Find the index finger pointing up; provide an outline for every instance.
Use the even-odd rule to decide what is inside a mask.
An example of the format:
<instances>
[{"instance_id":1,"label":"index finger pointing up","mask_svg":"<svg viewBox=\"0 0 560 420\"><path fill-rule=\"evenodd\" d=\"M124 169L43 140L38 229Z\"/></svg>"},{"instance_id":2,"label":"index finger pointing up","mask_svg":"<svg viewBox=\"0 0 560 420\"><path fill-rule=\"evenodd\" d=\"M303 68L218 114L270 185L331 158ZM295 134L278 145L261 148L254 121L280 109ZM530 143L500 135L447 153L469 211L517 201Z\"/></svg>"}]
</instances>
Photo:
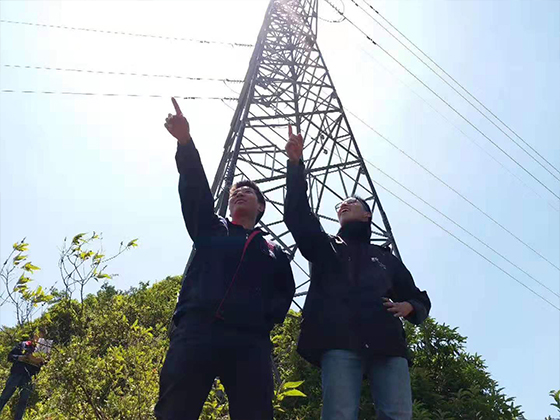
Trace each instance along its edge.
<instances>
[{"instance_id":1,"label":"index finger pointing up","mask_svg":"<svg viewBox=\"0 0 560 420\"><path fill-rule=\"evenodd\" d=\"M293 134L291 124L288 124L289 136L290 139L292 135Z\"/></svg>"},{"instance_id":2,"label":"index finger pointing up","mask_svg":"<svg viewBox=\"0 0 560 420\"><path fill-rule=\"evenodd\" d=\"M173 96L171 99L174 107L175 109L176 115L182 115L182 112L177 102Z\"/></svg>"}]
</instances>

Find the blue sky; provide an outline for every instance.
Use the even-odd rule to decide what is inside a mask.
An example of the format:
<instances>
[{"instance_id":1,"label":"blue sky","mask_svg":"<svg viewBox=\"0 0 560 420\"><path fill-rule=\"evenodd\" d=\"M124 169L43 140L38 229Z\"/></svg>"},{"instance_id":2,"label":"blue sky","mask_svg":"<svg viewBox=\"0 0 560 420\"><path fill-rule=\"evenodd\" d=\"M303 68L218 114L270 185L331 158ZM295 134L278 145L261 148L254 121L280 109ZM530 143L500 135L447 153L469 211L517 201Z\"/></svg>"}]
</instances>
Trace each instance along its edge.
<instances>
[{"instance_id":1,"label":"blue sky","mask_svg":"<svg viewBox=\"0 0 560 420\"><path fill-rule=\"evenodd\" d=\"M58 280L57 256L63 237L94 230L104 234L107 251L116 250L120 241L138 237L140 246L119 258L108 270L119 274L114 283L123 290L142 281L154 281L182 272L191 247L180 213L173 141L163 127L164 118L172 109L168 96L237 96L240 85L155 77L121 76L5 67L19 65L189 76L243 78L252 49L1 23L0 28L0 89L160 95L164 98L83 96L6 93L0 94L0 258L5 259L13 243L27 236L31 260L42 268L34 278L46 288ZM555 264L560 266L560 226L557 200L349 25L320 22L318 41L343 104ZM376 1L371 4L551 162L560 169L560 1ZM523 407L528 419L541 419L553 413L548 392L560 388L560 313L379 187L379 193L403 257L419 286L428 291L433 303L432 316L468 336L468 350L483 355L493 376ZM254 43L268 1L215 1L171 2L0 2L1 19L201 39ZM349 115L359 145L365 157L555 291L560 289L559 272L540 258ZM348 0L344 0L350 18L555 192L560 194L560 184L366 17ZM209 178L214 176L233 111L219 101L179 101L188 117ZM559 299L471 238L370 166L372 178L412 204L558 306ZM0 324L11 325L15 320L9 308L1 307ZM526 187L479 149L484 149L524 182ZM319 11L325 18L337 18L323 1ZM421 96L463 132L465 136L412 92Z\"/></svg>"}]
</instances>

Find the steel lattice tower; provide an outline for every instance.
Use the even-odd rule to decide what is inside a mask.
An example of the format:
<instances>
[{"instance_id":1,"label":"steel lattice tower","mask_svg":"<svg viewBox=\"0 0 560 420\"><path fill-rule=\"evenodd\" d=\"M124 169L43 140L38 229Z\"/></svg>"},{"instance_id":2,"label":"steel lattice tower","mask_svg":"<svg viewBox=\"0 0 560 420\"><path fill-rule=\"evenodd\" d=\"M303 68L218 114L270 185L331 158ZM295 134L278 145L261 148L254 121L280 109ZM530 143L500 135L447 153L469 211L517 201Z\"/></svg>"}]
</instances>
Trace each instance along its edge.
<instances>
[{"instance_id":1,"label":"steel lattice tower","mask_svg":"<svg viewBox=\"0 0 560 420\"><path fill-rule=\"evenodd\" d=\"M262 230L269 233L271 238L291 254L294 264L294 273L298 282L298 296L305 294L309 266L297 250L293 239L283 222L283 205L285 194L287 156L284 150L289 123L304 135L305 143L304 155L311 207L329 232L336 232L338 224L334 207L336 203L353 194L358 194L369 202L373 211L372 242L389 245L396 256L400 257L390 226L362 157L330 75L317 44L318 0L271 0L253 52L238 103L225 144L222 158L212 185L216 211L222 216L226 215L230 186L240 179L251 179L259 185L267 201L265 214L259 225ZM307 277L298 276L297 266Z\"/></svg>"}]
</instances>

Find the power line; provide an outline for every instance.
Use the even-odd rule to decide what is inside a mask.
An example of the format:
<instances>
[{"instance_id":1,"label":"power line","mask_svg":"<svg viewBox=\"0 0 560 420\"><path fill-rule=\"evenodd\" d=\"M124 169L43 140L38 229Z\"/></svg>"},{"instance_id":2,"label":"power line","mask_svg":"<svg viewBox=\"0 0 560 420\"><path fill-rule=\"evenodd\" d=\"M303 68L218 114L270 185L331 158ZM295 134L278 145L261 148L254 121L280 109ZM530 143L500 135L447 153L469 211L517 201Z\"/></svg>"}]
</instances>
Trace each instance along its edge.
<instances>
[{"instance_id":1,"label":"power line","mask_svg":"<svg viewBox=\"0 0 560 420\"><path fill-rule=\"evenodd\" d=\"M524 171L557 198L560 200L560 196L553 191L522 165L504 150L489 137L478 128L431 88L386 50L377 43L358 26L352 21L346 17L346 21L349 23L367 38L371 42L387 55L420 83L458 115L466 122L489 141L504 154ZM339 13L342 13L337 9L335 8L329 0L324 0Z\"/></svg>"},{"instance_id":2,"label":"power line","mask_svg":"<svg viewBox=\"0 0 560 420\"><path fill-rule=\"evenodd\" d=\"M522 272L543 287L555 295L560 298L560 294L551 289L533 276L500 253L476 236L431 204L387 173L368 160L364 158L367 163L376 169L411 194L420 200L439 214L448 220L463 231L499 256L507 262Z\"/></svg>"},{"instance_id":3,"label":"power line","mask_svg":"<svg viewBox=\"0 0 560 420\"><path fill-rule=\"evenodd\" d=\"M146 38L150 38L166 40L181 41L193 42L203 44L225 45L226 46L252 48L252 44L233 42L229 42L178 37L158 35L135 33L120 31L116 31L88 28L73 27L69 26L37 23L6 20L1 19L0 22L3 23L23 25L47 28L71 30L116 35L121 35Z\"/></svg>"},{"instance_id":4,"label":"power line","mask_svg":"<svg viewBox=\"0 0 560 420\"><path fill-rule=\"evenodd\" d=\"M407 72L411 75L438 98L443 102L466 122L490 142L511 160L524 171L534 179L552 194L560 200L560 196L551 189L509 154L476 126L469 120L431 88L386 50L370 38L368 37L377 47L392 59ZM349 22L361 31L354 23L347 19L348 23Z\"/></svg>"},{"instance_id":5,"label":"power line","mask_svg":"<svg viewBox=\"0 0 560 420\"><path fill-rule=\"evenodd\" d=\"M367 51L360 47L360 50L379 65L388 74L408 89L453 127L465 137L507 172L514 177L525 187L531 191L540 198L547 201L548 206L557 212L559 212L559 210L551 204L549 200L545 199L542 195L533 188L525 183L518 175L514 173L485 149L476 141L467 134L442 113L437 109L418 93L413 88L403 81L380 62Z\"/></svg>"},{"instance_id":6,"label":"power line","mask_svg":"<svg viewBox=\"0 0 560 420\"><path fill-rule=\"evenodd\" d=\"M115 93L84 92L73 92L63 91L59 92L53 91L18 90L4 89L0 92L5 93L37 94L56 95L64 95L87 96L117 97L131 97L154 98L167 98L172 97L176 99L189 100L219 100L223 101L227 100L232 101L237 101L239 98L227 97L211 97L189 96L184 97L182 96L176 96L153 94L137 94Z\"/></svg>"},{"instance_id":7,"label":"power line","mask_svg":"<svg viewBox=\"0 0 560 420\"><path fill-rule=\"evenodd\" d=\"M524 148L513 138L500 127L466 97L430 66L420 57L392 33L360 5L354 0L350 0L353 4L361 10L369 17L412 54L455 92L468 103L478 112L513 142L530 157L558 181L560 181L558 177ZM552 165L537 152L537 154L556 170L556 168ZM465 91L467 90L461 86ZM471 94L467 91L469 95ZM457 84L457 82L453 79Z\"/></svg>"},{"instance_id":8,"label":"power line","mask_svg":"<svg viewBox=\"0 0 560 420\"><path fill-rule=\"evenodd\" d=\"M451 186L436 175L415 159L413 158L376 130L355 114L346 108L346 110L363 124L411 160L464 200L517 240L541 258L558 270L560 270L560 268L549 260L496 220ZM380 46L357 26L347 18L347 20L354 26L375 45ZM385 51L384 51L399 64L403 67L405 67ZM332 7L335 8L328 0L324 0ZM419 79L415 76L418 80L422 83Z\"/></svg>"},{"instance_id":9,"label":"power line","mask_svg":"<svg viewBox=\"0 0 560 420\"><path fill-rule=\"evenodd\" d=\"M328 23L340 23L344 21L345 17L343 16L338 20L334 20L326 19L320 16L320 13L317 17L319 19ZM345 4L343 0L341 0L341 2L343 13L345 12Z\"/></svg>"},{"instance_id":10,"label":"power line","mask_svg":"<svg viewBox=\"0 0 560 420\"><path fill-rule=\"evenodd\" d=\"M473 234L452 219L423 199L418 195L412 191L368 160L364 158L364 161L376 169L395 182L407 191L412 194L434 210L450 221L476 240L499 256L532 279L540 285L558 297L560 297L560 295L526 271L517 265ZM453 237L464 245L509 276L559 311L559 308L521 281L517 279L470 246L461 240L450 232L416 209L396 195L377 183L376 183L413 209L421 214ZM297 297L302 296L307 294L307 292L302 292L295 295ZM233 108L224 102L224 104L233 110ZM297 287L303 286L304 284Z\"/></svg>"},{"instance_id":11,"label":"power line","mask_svg":"<svg viewBox=\"0 0 560 420\"><path fill-rule=\"evenodd\" d=\"M465 201L503 230L509 234L519 242L552 266L560 271L560 268L549 260L539 252L524 241L508 229L487 213L453 187L431 171L414 158L408 154L387 138L346 107L345 110L368 128L417 165Z\"/></svg>"},{"instance_id":12,"label":"power line","mask_svg":"<svg viewBox=\"0 0 560 420\"><path fill-rule=\"evenodd\" d=\"M346 107L346 110L363 124L420 167L441 183L467 202L477 210L541 258L560 271L560 268L553 263L529 245L471 201L432 172L411 156L372 127ZM25 90L19 91L7 89L3 89L2 93L42 94L51 95L97 96L106 97L133 97L156 98L167 98L169 95L164 95L154 94L150 95L136 94L110 93L86 92L66 92ZM189 96L184 97L180 96L172 96L177 99L188 100L219 100L225 103L225 101L237 101L239 98L229 97L211 97Z\"/></svg>"},{"instance_id":13,"label":"power line","mask_svg":"<svg viewBox=\"0 0 560 420\"><path fill-rule=\"evenodd\" d=\"M558 293L551 289L526 271L517 265L473 234L415 193L388 174L379 168L370 161L364 158L364 161L382 173L410 193L419 199L431 208L450 221L476 240L532 279L540 285L558 297L560 297ZM467 247L503 272L537 296L559 311L560 309L544 297L532 289L520 280L516 278L508 272L503 269L472 247L452 233L424 214L380 184L375 181L375 183L407 205L450 235ZM307 292L301 292L295 296L303 296ZM358 117L346 108L346 110L361 121ZM232 109L228 104L224 102L225 105Z\"/></svg>"},{"instance_id":14,"label":"power line","mask_svg":"<svg viewBox=\"0 0 560 420\"><path fill-rule=\"evenodd\" d=\"M57 67L37 66L9 64L4 64L4 67L10 68L44 70L56 71L73 72L95 74L111 75L130 76L150 77L161 78L173 78L197 81L214 81L236 83L243 83L243 80L238 79L220 78L198 77L194 77L175 75L158 74L138 73L130 72L108 71L101 70L81 69L63 68Z\"/></svg>"},{"instance_id":15,"label":"power line","mask_svg":"<svg viewBox=\"0 0 560 420\"><path fill-rule=\"evenodd\" d=\"M480 101L472 94L461 84L448 73L440 66L429 56L419 47L407 37L392 24L382 15L365 0L362 1L368 6L380 17L405 39L419 51L431 62L462 89L488 112L502 124L518 138L554 169L560 174L560 170L559 170L543 156L528 143L511 128L489 109Z\"/></svg>"},{"instance_id":16,"label":"power line","mask_svg":"<svg viewBox=\"0 0 560 420\"><path fill-rule=\"evenodd\" d=\"M547 299L518 279L501 267L458 237L448 230L423 213L391 191L376 181L372 179L375 183L376 186L378 186L393 196L416 212L434 224L448 234L475 253L497 268L508 276L527 289L532 293L544 301L557 310L560 311L560 307L555 305Z\"/></svg>"},{"instance_id":17,"label":"power line","mask_svg":"<svg viewBox=\"0 0 560 420\"><path fill-rule=\"evenodd\" d=\"M560 295L526 271L517 265L473 234L449 217L415 193L378 167L370 161L364 158L364 161L376 169L395 182L407 191L412 194L441 215L450 221L476 240L529 277L559 298ZM502 268L465 242L411 205L375 181L375 183L423 216L481 257L490 263L510 277L537 296L546 302L554 308L560 311L560 308L556 306L547 299ZM308 292L300 292L295 295L295 297L305 296ZM223 103L231 109L234 110L230 105L223 101ZM350 113L357 118L356 115L346 109ZM298 288L306 284L302 283Z\"/></svg>"}]
</instances>

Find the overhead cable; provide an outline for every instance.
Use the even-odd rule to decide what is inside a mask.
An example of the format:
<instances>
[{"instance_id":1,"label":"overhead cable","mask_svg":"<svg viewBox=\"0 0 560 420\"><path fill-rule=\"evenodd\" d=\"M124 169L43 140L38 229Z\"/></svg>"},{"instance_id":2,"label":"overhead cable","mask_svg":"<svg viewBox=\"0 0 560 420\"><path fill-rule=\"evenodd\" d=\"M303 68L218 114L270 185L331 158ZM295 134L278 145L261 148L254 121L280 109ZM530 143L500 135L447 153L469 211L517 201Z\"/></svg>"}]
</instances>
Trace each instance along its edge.
<instances>
[{"instance_id":1,"label":"overhead cable","mask_svg":"<svg viewBox=\"0 0 560 420\"><path fill-rule=\"evenodd\" d=\"M195 77L178 75L160 74L140 73L103 70L82 69L62 68L58 67L36 66L12 64L4 64L3 66L7 68L43 70L55 71L72 72L94 74L110 75L131 76L163 78L171 78L184 79L194 81L214 81L234 83L243 83L243 80L237 79L202 77Z\"/></svg>"},{"instance_id":2,"label":"overhead cable","mask_svg":"<svg viewBox=\"0 0 560 420\"><path fill-rule=\"evenodd\" d=\"M553 205L549 200L545 198L535 189L529 185L485 149L476 141L430 103L397 75L392 72L384 65L366 50L360 47L360 50L376 63L388 74L409 90L454 128L462 134L466 138L508 173L515 178L526 188L533 192L537 196L547 202L548 206L558 213L560 210Z\"/></svg>"},{"instance_id":3,"label":"overhead cable","mask_svg":"<svg viewBox=\"0 0 560 420\"><path fill-rule=\"evenodd\" d=\"M0 92L5 93L37 94L54 95L64 95L87 96L119 97L131 97L154 98L167 98L172 97L176 99L189 100L206 100L237 101L239 98L229 97L216 97L208 96L210 97L192 96L178 96L155 94L138 94L116 93L86 92L54 91L19 90L3 89Z\"/></svg>"},{"instance_id":4,"label":"overhead cable","mask_svg":"<svg viewBox=\"0 0 560 420\"><path fill-rule=\"evenodd\" d=\"M346 17L346 21L361 33L371 42L388 56L426 88L473 128L480 134L488 140L505 155L530 176L559 200L560 200L560 196L546 185L532 173L483 132L448 102L444 99L398 60L385 49L375 41L357 25L351 20ZM340 13L342 13L328 0L324 0L332 7Z\"/></svg>"},{"instance_id":5,"label":"overhead cable","mask_svg":"<svg viewBox=\"0 0 560 420\"><path fill-rule=\"evenodd\" d=\"M448 230L404 200L390 190L374 180L375 185L383 189L416 212L431 222L465 246L485 260L494 266L535 295L544 301L557 310L560 311L560 307L557 306L544 297L511 274L474 248L470 245Z\"/></svg>"},{"instance_id":6,"label":"overhead cable","mask_svg":"<svg viewBox=\"0 0 560 420\"><path fill-rule=\"evenodd\" d=\"M389 144L426 172L469 204L491 221L518 241L553 267L560 272L560 267L552 262L535 249L528 244L499 222L462 194L414 158L407 153L370 125L345 106L345 111L351 115Z\"/></svg>"},{"instance_id":7,"label":"overhead cable","mask_svg":"<svg viewBox=\"0 0 560 420\"><path fill-rule=\"evenodd\" d=\"M91 28L71 27L73 26L58 25L28 22L5 20L1 19L0 23L24 25L32 26L55 29L73 30L78 31L116 35L122 35L135 37L150 38L177 41L184 41L210 45L212 44L217 45L221 45L233 47L241 47L250 48L254 46L251 44L235 42L228 42L211 40L207 40L190 38L148 34L135 33L122 31L115 31Z\"/></svg>"},{"instance_id":8,"label":"overhead cable","mask_svg":"<svg viewBox=\"0 0 560 420\"><path fill-rule=\"evenodd\" d=\"M451 218L434 206L425 200L416 193L404 185L370 161L364 158L364 161L390 179L418 199L449 221L473 238L481 244L490 250L523 273L559 298L560 298L560 294L553 290L545 284L540 281L525 270L517 265L502 254L497 251L492 247L472 233Z\"/></svg>"},{"instance_id":9,"label":"overhead cable","mask_svg":"<svg viewBox=\"0 0 560 420\"><path fill-rule=\"evenodd\" d=\"M447 72L439 65L426 53L405 35L374 8L365 0L361 0L392 28L420 52L425 57L456 84L505 127L527 146L542 159L553 169L560 174L560 170L558 169L527 142L510 127L488 108L460 83ZM436 74L438 74L422 60L378 21L367 12L366 13L394 38L406 48ZM350 0L356 5L361 8L354 0Z\"/></svg>"}]
</instances>

